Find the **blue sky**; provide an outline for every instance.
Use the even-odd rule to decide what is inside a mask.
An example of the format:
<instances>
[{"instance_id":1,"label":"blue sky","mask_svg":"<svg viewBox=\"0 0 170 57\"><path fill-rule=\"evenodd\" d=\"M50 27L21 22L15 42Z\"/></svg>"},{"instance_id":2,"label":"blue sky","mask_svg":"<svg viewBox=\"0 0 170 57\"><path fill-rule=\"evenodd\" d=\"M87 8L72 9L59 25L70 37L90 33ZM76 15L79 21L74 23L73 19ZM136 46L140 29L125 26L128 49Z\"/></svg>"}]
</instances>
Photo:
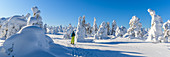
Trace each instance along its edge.
<instances>
[{"instance_id":1,"label":"blue sky","mask_svg":"<svg viewBox=\"0 0 170 57\"><path fill-rule=\"evenodd\" d=\"M164 22L170 19L170 0L169 1L167 0L0 0L0 17L7 17L15 15L26 15L27 13L31 13L32 15L31 7L36 6L38 6L41 11L41 15L43 19L43 22L53 26L62 25L67 25L70 23L73 25L77 26L78 17L81 16L85 15L86 17L86 23L89 22L92 26L93 22L93 18L96 17L97 21L97 24L100 25L103 21L112 23L112 20L116 20L118 26L120 26L122 25L128 28L129 26L129 21L134 15L140 18L142 23L143 27L148 28L150 28L151 18L151 17L147 11L148 8L150 8L156 11L156 14L160 15L162 18Z\"/></svg>"}]
</instances>

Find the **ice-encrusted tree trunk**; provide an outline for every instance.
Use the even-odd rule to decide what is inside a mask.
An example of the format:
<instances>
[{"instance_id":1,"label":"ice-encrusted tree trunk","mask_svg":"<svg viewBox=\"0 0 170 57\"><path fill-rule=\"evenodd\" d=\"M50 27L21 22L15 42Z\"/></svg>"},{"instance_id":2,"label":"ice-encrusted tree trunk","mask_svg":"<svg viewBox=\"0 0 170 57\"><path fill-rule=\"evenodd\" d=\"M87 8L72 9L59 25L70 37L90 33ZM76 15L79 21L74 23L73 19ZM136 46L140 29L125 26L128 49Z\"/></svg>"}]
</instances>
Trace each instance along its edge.
<instances>
[{"instance_id":1,"label":"ice-encrusted tree trunk","mask_svg":"<svg viewBox=\"0 0 170 57\"><path fill-rule=\"evenodd\" d=\"M104 22L102 22L98 30L96 36L94 36L96 39L102 39L104 38L107 37L107 28L106 28L106 23ZM97 36L97 37L96 37Z\"/></svg>"},{"instance_id":2,"label":"ice-encrusted tree trunk","mask_svg":"<svg viewBox=\"0 0 170 57\"><path fill-rule=\"evenodd\" d=\"M170 37L170 20L169 20L163 24L164 34L164 38L162 39L164 42L168 42L168 40Z\"/></svg>"},{"instance_id":3,"label":"ice-encrusted tree trunk","mask_svg":"<svg viewBox=\"0 0 170 57\"><path fill-rule=\"evenodd\" d=\"M117 25L115 20L113 20L112 24L111 35L114 35L115 37L116 28L117 30Z\"/></svg>"},{"instance_id":4,"label":"ice-encrusted tree trunk","mask_svg":"<svg viewBox=\"0 0 170 57\"><path fill-rule=\"evenodd\" d=\"M107 30L107 35L110 35L110 23L108 21L106 26Z\"/></svg>"},{"instance_id":5,"label":"ice-encrusted tree trunk","mask_svg":"<svg viewBox=\"0 0 170 57\"><path fill-rule=\"evenodd\" d=\"M158 41L158 38L162 38L163 32L162 33L162 28L163 22L161 16L157 15L156 15L154 10L148 9L148 11L150 14L152 18L151 25L151 27L149 31L147 40L145 41L151 41L155 42Z\"/></svg>"},{"instance_id":6,"label":"ice-encrusted tree trunk","mask_svg":"<svg viewBox=\"0 0 170 57\"><path fill-rule=\"evenodd\" d=\"M85 37L85 33L86 35L85 31L86 32L84 27L83 26L81 21L82 17L79 17L78 22L76 33L75 40L75 44L77 40L77 42L80 42L86 40L84 39Z\"/></svg>"},{"instance_id":7,"label":"ice-encrusted tree trunk","mask_svg":"<svg viewBox=\"0 0 170 57\"><path fill-rule=\"evenodd\" d=\"M96 18L94 16L93 28L92 32L94 36L97 32L98 28L96 22Z\"/></svg>"},{"instance_id":8,"label":"ice-encrusted tree trunk","mask_svg":"<svg viewBox=\"0 0 170 57\"><path fill-rule=\"evenodd\" d=\"M127 32L129 32L126 34L130 35L128 36L133 38L134 37L139 37L139 38L143 37L143 34L141 30L142 29L142 25L139 18L137 16L133 16L129 23L130 27Z\"/></svg>"}]
</instances>

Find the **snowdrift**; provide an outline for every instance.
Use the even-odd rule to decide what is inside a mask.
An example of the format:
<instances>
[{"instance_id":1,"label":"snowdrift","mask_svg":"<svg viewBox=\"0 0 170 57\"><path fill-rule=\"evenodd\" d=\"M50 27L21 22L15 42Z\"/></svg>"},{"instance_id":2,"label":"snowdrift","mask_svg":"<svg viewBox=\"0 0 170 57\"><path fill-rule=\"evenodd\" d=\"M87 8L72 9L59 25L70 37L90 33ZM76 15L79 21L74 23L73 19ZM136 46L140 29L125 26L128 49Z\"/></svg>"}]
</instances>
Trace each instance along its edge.
<instances>
[{"instance_id":1,"label":"snowdrift","mask_svg":"<svg viewBox=\"0 0 170 57\"><path fill-rule=\"evenodd\" d=\"M48 56L53 56L51 55L47 52L46 51L48 50L50 42L51 43L53 43L53 41L50 37L46 36L44 30L42 28L35 26L27 26L23 28L18 32L18 33L14 35L9 38L4 42L3 47L5 50L6 54L10 55L8 56L23 57L28 56L28 55L32 57L32 56L36 56L37 55L41 57L45 57L42 55L47 55L48 53ZM39 52L36 54L31 54L35 52ZM40 53L44 53L45 54L40 54Z\"/></svg>"}]
</instances>

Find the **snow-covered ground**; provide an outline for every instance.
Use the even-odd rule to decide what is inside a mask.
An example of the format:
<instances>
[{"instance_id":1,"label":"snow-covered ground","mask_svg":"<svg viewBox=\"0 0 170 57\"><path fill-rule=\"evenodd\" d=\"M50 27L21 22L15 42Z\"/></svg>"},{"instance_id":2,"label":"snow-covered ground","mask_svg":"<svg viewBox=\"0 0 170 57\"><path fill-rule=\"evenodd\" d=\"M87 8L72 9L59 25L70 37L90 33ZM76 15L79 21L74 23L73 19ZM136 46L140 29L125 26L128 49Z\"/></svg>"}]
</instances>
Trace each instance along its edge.
<instances>
[{"instance_id":1,"label":"snow-covered ground","mask_svg":"<svg viewBox=\"0 0 170 57\"><path fill-rule=\"evenodd\" d=\"M71 57L73 56L78 57L76 56L85 57L169 57L170 55L170 51L168 47L170 47L170 44L168 43L153 43L145 42L142 40L136 39L120 38L107 39L101 40L94 40L94 42L78 42L74 45L70 44L70 40L72 39L63 39L63 33L59 33L58 35L46 34L49 36L53 39L54 42L55 43L50 45L49 51L46 52L42 51L36 51L36 55L37 53L41 57L42 54L44 57L47 56L49 57L49 54L51 55L50 57ZM0 40L0 48L1 52L0 53L0 57L4 57L5 55L6 54L2 53L3 49L1 49L2 45L4 42L4 40ZM85 39L93 39L93 37L89 37ZM31 53L31 55L35 54L35 53ZM113 36L108 36L111 37Z\"/></svg>"},{"instance_id":2,"label":"snow-covered ground","mask_svg":"<svg viewBox=\"0 0 170 57\"><path fill-rule=\"evenodd\" d=\"M76 45L71 45L70 43L70 39L66 40L62 39L63 35L47 35L49 36L53 39L55 44L60 44L58 45L65 46L63 47L67 49L66 50L70 51L71 56L72 55L86 57L128 57L139 56L156 57L169 57L170 55L170 51L168 47L170 47L170 44L168 43L151 43L145 42L141 40L135 39L119 38L114 39L100 40L94 40L94 42L85 42L87 43L81 42L77 42Z\"/></svg>"}]
</instances>

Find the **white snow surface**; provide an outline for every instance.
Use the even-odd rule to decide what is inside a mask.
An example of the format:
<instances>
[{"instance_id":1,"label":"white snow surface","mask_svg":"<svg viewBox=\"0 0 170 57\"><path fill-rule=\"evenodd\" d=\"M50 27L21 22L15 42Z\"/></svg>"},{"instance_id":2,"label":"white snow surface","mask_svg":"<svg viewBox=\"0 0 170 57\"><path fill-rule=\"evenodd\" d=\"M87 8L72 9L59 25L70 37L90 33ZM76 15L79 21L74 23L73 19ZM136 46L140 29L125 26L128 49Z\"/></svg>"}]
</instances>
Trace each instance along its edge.
<instances>
[{"instance_id":1,"label":"white snow surface","mask_svg":"<svg viewBox=\"0 0 170 57\"><path fill-rule=\"evenodd\" d=\"M45 51L39 50L33 52L28 55L32 57L35 57L30 55L37 55L41 57L47 57L45 56L52 57L169 57L170 55L170 44L168 43L156 43L144 42L143 40L135 39L122 38L120 37L111 39L95 40L93 41L95 42L78 42L74 45L71 45L70 43L71 39L63 39L63 33L58 34L60 35L56 35L48 34L48 36L52 38L54 42L54 44L50 44L49 49ZM3 52L4 50L2 48L4 41L5 40L0 40L0 57L9 57ZM87 37L89 38L84 38L87 39L95 39L92 37ZM23 44L25 44L24 42Z\"/></svg>"}]
</instances>

